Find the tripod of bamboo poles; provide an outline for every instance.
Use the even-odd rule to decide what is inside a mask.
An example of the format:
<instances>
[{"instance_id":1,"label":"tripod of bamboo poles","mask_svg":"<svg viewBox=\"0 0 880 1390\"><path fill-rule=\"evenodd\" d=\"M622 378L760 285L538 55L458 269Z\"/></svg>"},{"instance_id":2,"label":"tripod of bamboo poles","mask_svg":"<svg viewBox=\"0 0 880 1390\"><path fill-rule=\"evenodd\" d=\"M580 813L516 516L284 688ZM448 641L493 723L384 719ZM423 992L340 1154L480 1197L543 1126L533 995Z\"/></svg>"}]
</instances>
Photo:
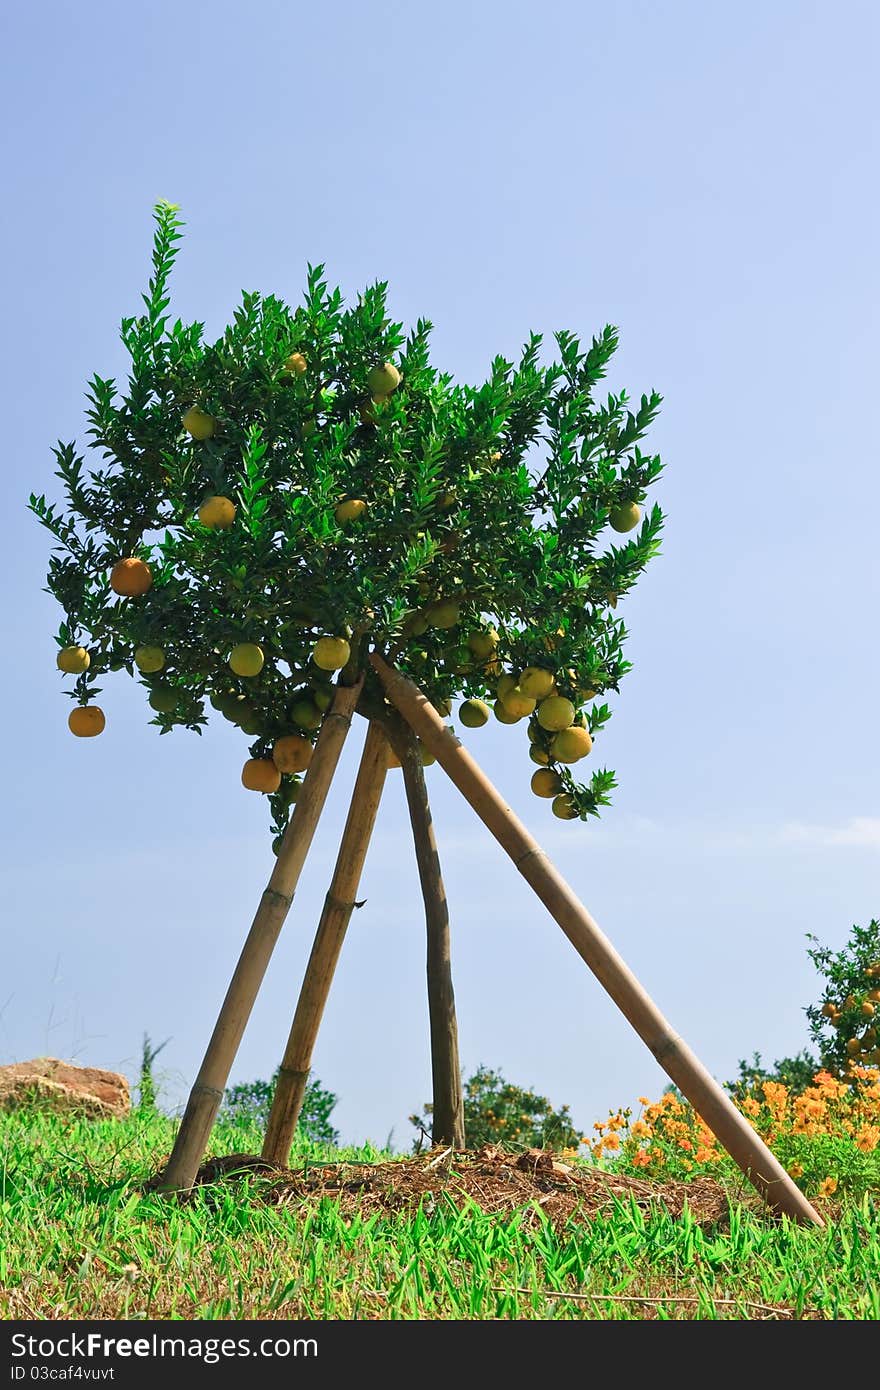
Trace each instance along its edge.
<instances>
[{"instance_id":1,"label":"tripod of bamboo poles","mask_svg":"<svg viewBox=\"0 0 880 1390\"><path fill-rule=\"evenodd\" d=\"M305 1089L315 1040L350 918L383 786L390 742L402 765L426 914L434 1103L434 1139L462 1146L464 1140L456 1025L450 962L448 916L418 746L419 742L437 761L510 858L577 951L666 1072L771 1208L808 1225L823 1226L821 1218L721 1087L672 1028L572 890L418 687L374 652L369 657L389 703L369 701L362 684L339 686L325 720L274 870L245 943L188 1104L161 1184L168 1190L186 1190L193 1186L241 1038L291 900L357 705L371 721L337 861L305 975L283 1059L263 1147L263 1158L280 1166L286 1164Z\"/></svg>"}]
</instances>

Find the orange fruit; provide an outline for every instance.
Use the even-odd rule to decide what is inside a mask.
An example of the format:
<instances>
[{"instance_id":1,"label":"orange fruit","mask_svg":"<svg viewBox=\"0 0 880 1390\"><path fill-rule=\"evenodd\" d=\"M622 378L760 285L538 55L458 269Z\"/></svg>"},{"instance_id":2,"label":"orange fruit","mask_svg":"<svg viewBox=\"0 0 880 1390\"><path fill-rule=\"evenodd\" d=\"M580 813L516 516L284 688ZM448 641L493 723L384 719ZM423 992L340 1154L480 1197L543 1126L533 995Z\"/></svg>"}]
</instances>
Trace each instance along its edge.
<instances>
[{"instance_id":1,"label":"orange fruit","mask_svg":"<svg viewBox=\"0 0 880 1390\"><path fill-rule=\"evenodd\" d=\"M178 692L174 687L167 685L159 685L152 690L148 698L148 703L156 712L168 714L173 713L177 707L179 701Z\"/></svg>"},{"instance_id":2,"label":"orange fruit","mask_svg":"<svg viewBox=\"0 0 880 1390\"><path fill-rule=\"evenodd\" d=\"M573 763L588 755L592 749L592 738L588 731L583 727L572 726L556 734L551 743L551 753L554 759L565 764Z\"/></svg>"},{"instance_id":3,"label":"orange fruit","mask_svg":"<svg viewBox=\"0 0 880 1390\"><path fill-rule=\"evenodd\" d=\"M233 648L229 658L229 665L235 674L243 678L255 677L262 670L265 660L263 650L255 643L240 643Z\"/></svg>"},{"instance_id":4,"label":"orange fruit","mask_svg":"<svg viewBox=\"0 0 880 1390\"><path fill-rule=\"evenodd\" d=\"M247 789L265 793L273 793L279 789L281 782L281 774L272 759L261 759L249 759L243 766L241 777L242 785Z\"/></svg>"},{"instance_id":5,"label":"orange fruit","mask_svg":"<svg viewBox=\"0 0 880 1390\"><path fill-rule=\"evenodd\" d=\"M506 707L502 699L498 698L494 703L493 708L496 719L503 724L512 724L518 722L522 716L511 713Z\"/></svg>"},{"instance_id":6,"label":"orange fruit","mask_svg":"<svg viewBox=\"0 0 880 1390\"><path fill-rule=\"evenodd\" d=\"M530 666L521 673L517 684L524 695L540 701L551 695L555 682L553 673L543 668Z\"/></svg>"},{"instance_id":7,"label":"orange fruit","mask_svg":"<svg viewBox=\"0 0 880 1390\"><path fill-rule=\"evenodd\" d=\"M313 754L313 748L311 743L299 735L292 734L281 737L276 741L272 750L272 761L281 773L296 773L304 771L308 768Z\"/></svg>"},{"instance_id":8,"label":"orange fruit","mask_svg":"<svg viewBox=\"0 0 880 1390\"><path fill-rule=\"evenodd\" d=\"M868 995L868 999L876 1003L880 1002L880 989L876 989L871 991Z\"/></svg>"},{"instance_id":9,"label":"orange fruit","mask_svg":"<svg viewBox=\"0 0 880 1390\"><path fill-rule=\"evenodd\" d=\"M620 533L625 533L635 528L641 518L641 509L635 501L618 504L611 508L609 515L609 523L614 530Z\"/></svg>"},{"instance_id":10,"label":"orange fruit","mask_svg":"<svg viewBox=\"0 0 880 1390\"><path fill-rule=\"evenodd\" d=\"M850 1038L846 1044L846 1051L849 1056L856 1056L861 1050L861 1041L857 1038Z\"/></svg>"},{"instance_id":11,"label":"orange fruit","mask_svg":"<svg viewBox=\"0 0 880 1390\"><path fill-rule=\"evenodd\" d=\"M57 668L66 674L81 674L90 666L90 654L86 649L80 646L69 646L60 650L57 655L56 662Z\"/></svg>"},{"instance_id":12,"label":"orange fruit","mask_svg":"<svg viewBox=\"0 0 880 1390\"><path fill-rule=\"evenodd\" d=\"M351 651L349 642L343 637L323 636L316 642L312 654L312 659L319 668L326 671L333 671L342 669L350 659Z\"/></svg>"},{"instance_id":13,"label":"orange fruit","mask_svg":"<svg viewBox=\"0 0 880 1390\"><path fill-rule=\"evenodd\" d=\"M470 633L467 639L467 644L474 656L481 660L485 661L490 659L500 639L497 630L491 628L486 631L475 631Z\"/></svg>"},{"instance_id":14,"label":"orange fruit","mask_svg":"<svg viewBox=\"0 0 880 1390\"><path fill-rule=\"evenodd\" d=\"M875 1004L869 1000L862 1001L860 1008L861 1016L869 1018L874 1016L875 1010Z\"/></svg>"},{"instance_id":15,"label":"orange fruit","mask_svg":"<svg viewBox=\"0 0 880 1390\"><path fill-rule=\"evenodd\" d=\"M292 353L286 358L283 369L286 374L301 375L305 373L307 369L307 361L305 357L302 353L297 351Z\"/></svg>"},{"instance_id":16,"label":"orange fruit","mask_svg":"<svg viewBox=\"0 0 880 1390\"><path fill-rule=\"evenodd\" d=\"M113 591L122 596L129 597L141 596L151 588L153 581L151 569L144 561L136 557L127 557L118 561L110 573L110 586Z\"/></svg>"},{"instance_id":17,"label":"orange fruit","mask_svg":"<svg viewBox=\"0 0 880 1390\"><path fill-rule=\"evenodd\" d=\"M837 1009L833 1002L827 1001L822 1007L821 1011L824 1016L828 1018L833 1018L837 1012Z\"/></svg>"},{"instance_id":18,"label":"orange fruit","mask_svg":"<svg viewBox=\"0 0 880 1390\"><path fill-rule=\"evenodd\" d=\"M460 604L452 600L441 600L430 607L427 614L429 627L447 630L457 625L460 617Z\"/></svg>"},{"instance_id":19,"label":"orange fruit","mask_svg":"<svg viewBox=\"0 0 880 1390\"><path fill-rule=\"evenodd\" d=\"M289 708L289 716L299 727L310 730L314 730L320 727L322 720L322 713L311 697L302 696L292 702Z\"/></svg>"},{"instance_id":20,"label":"orange fruit","mask_svg":"<svg viewBox=\"0 0 880 1390\"><path fill-rule=\"evenodd\" d=\"M68 720L68 727L73 734L78 737L91 737L99 735L104 729L106 722L104 712L97 706L78 706L71 711Z\"/></svg>"},{"instance_id":21,"label":"orange fruit","mask_svg":"<svg viewBox=\"0 0 880 1390\"><path fill-rule=\"evenodd\" d=\"M534 712L536 704L535 698L526 695L518 684L511 689L508 689L504 695L499 697L508 713L512 714L519 718L526 717Z\"/></svg>"},{"instance_id":22,"label":"orange fruit","mask_svg":"<svg viewBox=\"0 0 880 1390\"><path fill-rule=\"evenodd\" d=\"M145 645L137 648L134 653L134 663L143 674L153 674L163 669L165 662L165 655L163 649L157 646Z\"/></svg>"},{"instance_id":23,"label":"orange fruit","mask_svg":"<svg viewBox=\"0 0 880 1390\"><path fill-rule=\"evenodd\" d=\"M530 783L531 789L535 795L544 798L555 798L563 789L562 780L556 772L547 767L540 767L533 774Z\"/></svg>"},{"instance_id":24,"label":"orange fruit","mask_svg":"<svg viewBox=\"0 0 880 1390\"><path fill-rule=\"evenodd\" d=\"M365 500L357 498L343 500L336 505L334 513L336 521L341 525L361 518L366 512L368 505Z\"/></svg>"},{"instance_id":25,"label":"orange fruit","mask_svg":"<svg viewBox=\"0 0 880 1390\"><path fill-rule=\"evenodd\" d=\"M372 396L386 396L391 394L399 385L401 378L399 370L391 363L386 363L375 366L367 374L367 385Z\"/></svg>"},{"instance_id":26,"label":"orange fruit","mask_svg":"<svg viewBox=\"0 0 880 1390\"><path fill-rule=\"evenodd\" d=\"M216 427L216 422L213 416L205 412L198 405L193 405L187 410L182 419L183 428L197 441L205 441L214 434Z\"/></svg>"},{"instance_id":27,"label":"orange fruit","mask_svg":"<svg viewBox=\"0 0 880 1390\"><path fill-rule=\"evenodd\" d=\"M535 744L531 744L529 750L529 756L532 761L542 766L546 766L549 761L549 754Z\"/></svg>"},{"instance_id":28,"label":"orange fruit","mask_svg":"<svg viewBox=\"0 0 880 1390\"><path fill-rule=\"evenodd\" d=\"M483 726L488 722L490 715L489 707L482 700L474 699L468 699L463 702L459 708L459 718L463 726L469 728L478 728Z\"/></svg>"},{"instance_id":29,"label":"orange fruit","mask_svg":"<svg viewBox=\"0 0 880 1390\"><path fill-rule=\"evenodd\" d=\"M220 495L209 495L203 502L198 510L198 520L206 527L211 530L227 529L232 526L236 515L236 508L233 502L227 497Z\"/></svg>"},{"instance_id":30,"label":"orange fruit","mask_svg":"<svg viewBox=\"0 0 880 1390\"><path fill-rule=\"evenodd\" d=\"M541 727L550 732L558 732L571 726L575 716L575 708L571 701L563 697L551 696L540 702L537 709L536 718Z\"/></svg>"},{"instance_id":31,"label":"orange fruit","mask_svg":"<svg viewBox=\"0 0 880 1390\"><path fill-rule=\"evenodd\" d=\"M569 794L563 793L556 796L553 801L551 808L554 815L559 818L568 820L578 818L578 813Z\"/></svg>"}]
</instances>

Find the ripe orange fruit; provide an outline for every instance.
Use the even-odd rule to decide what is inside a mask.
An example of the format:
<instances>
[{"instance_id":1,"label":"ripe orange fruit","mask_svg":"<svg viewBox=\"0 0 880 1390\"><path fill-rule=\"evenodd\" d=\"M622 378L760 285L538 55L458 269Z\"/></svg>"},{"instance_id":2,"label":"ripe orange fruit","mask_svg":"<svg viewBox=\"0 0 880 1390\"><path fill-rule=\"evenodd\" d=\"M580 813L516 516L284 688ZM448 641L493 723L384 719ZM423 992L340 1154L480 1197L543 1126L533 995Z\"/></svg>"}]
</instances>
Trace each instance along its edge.
<instances>
[{"instance_id":1,"label":"ripe orange fruit","mask_svg":"<svg viewBox=\"0 0 880 1390\"><path fill-rule=\"evenodd\" d=\"M575 713L575 708L571 701L563 697L551 696L540 702L537 709L536 718L541 727L550 732L557 732L570 727L574 721Z\"/></svg>"},{"instance_id":2,"label":"ripe orange fruit","mask_svg":"<svg viewBox=\"0 0 880 1390\"><path fill-rule=\"evenodd\" d=\"M821 1011L824 1016L828 1018L832 1018L836 1015L837 1011L836 1005L832 1001L827 1001L822 1007Z\"/></svg>"},{"instance_id":3,"label":"ripe orange fruit","mask_svg":"<svg viewBox=\"0 0 880 1390\"><path fill-rule=\"evenodd\" d=\"M81 674L90 666L90 654L86 649L80 646L69 646L60 650L57 655L56 662L57 668L66 674Z\"/></svg>"},{"instance_id":4,"label":"ripe orange fruit","mask_svg":"<svg viewBox=\"0 0 880 1390\"><path fill-rule=\"evenodd\" d=\"M281 785L281 775L272 759L249 759L243 766L241 777L242 785L247 789L265 793L274 793Z\"/></svg>"},{"instance_id":5,"label":"ripe orange fruit","mask_svg":"<svg viewBox=\"0 0 880 1390\"><path fill-rule=\"evenodd\" d=\"M518 684L511 689L507 690L505 694L500 697L505 708L508 712L520 718L530 715L535 710L536 702L535 698L526 695Z\"/></svg>"},{"instance_id":6,"label":"ripe orange fruit","mask_svg":"<svg viewBox=\"0 0 880 1390\"><path fill-rule=\"evenodd\" d=\"M537 745L533 743L529 748L529 756L532 761L542 766L546 766L549 762L549 754Z\"/></svg>"},{"instance_id":7,"label":"ripe orange fruit","mask_svg":"<svg viewBox=\"0 0 880 1390\"><path fill-rule=\"evenodd\" d=\"M71 711L68 720L68 727L73 734L78 737L91 737L99 735L104 729L106 722L104 712L97 706L78 706Z\"/></svg>"},{"instance_id":8,"label":"ripe orange fruit","mask_svg":"<svg viewBox=\"0 0 880 1390\"><path fill-rule=\"evenodd\" d=\"M463 726L469 728L478 728L483 726L488 722L490 715L489 707L482 700L476 699L468 699L463 702L459 708L459 718Z\"/></svg>"},{"instance_id":9,"label":"ripe orange fruit","mask_svg":"<svg viewBox=\"0 0 880 1390\"><path fill-rule=\"evenodd\" d=\"M868 999L876 1003L880 1002L880 989L876 989L869 992Z\"/></svg>"},{"instance_id":10,"label":"ripe orange fruit","mask_svg":"<svg viewBox=\"0 0 880 1390\"><path fill-rule=\"evenodd\" d=\"M536 700L542 700L550 695L555 683L555 679L553 673L543 668L531 666L526 668L520 675L518 685L523 694Z\"/></svg>"},{"instance_id":11,"label":"ripe orange fruit","mask_svg":"<svg viewBox=\"0 0 880 1390\"><path fill-rule=\"evenodd\" d=\"M441 600L431 606L427 614L429 627L447 630L457 625L460 617L460 604L452 600Z\"/></svg>"},{"instance_id":12,"label":"ripe orange fruit","mask_svg":"<svg viewBox=\"0 0 880 1390\"><path fill-rule=\"evenodd\" d=\"M343 500L336 505L334 513L336 521L341 525L361 518L367 510L368 505L365 500L357 498Z\"/></svg>"},{"instance_id":13,"label":"ripe orange fruit","mask_svg":"<svg viewBox=\"0 0 880 1390\"><path fill-rule=\"evenodd\" d=\"M609 516L609 523L614 530L620 533L625 533L633 529L639 522L641 515L641 509L635 501L618 504L611 509Z\"/></svg>"},{"instance_id":14,"label":"ripe orange fruit","mask_svg":"<svg viewBox=\"0 0 880 1390\"><path fill-rule=\"evenodd\" d=\"M157 646L145 645L137 648L134 653L134 663L143 674L155 674L165 666L165 655L163 649Z\"/></svg>"},{"instance_id":15,"label":"ripe orange fruit","mask_svg":"<svg viewBox=\"0 0 880 1390\"><path fill-rule=\"evenodd\" d=\"M305 373L307 369L307 361L305 357L302 353L297 351L292 353L286 358L283 369L286 374L301 375Z\"/></svg>"},{"instance_id":16,"label":"ripe orange fruit","mask_svg":"<svg viewBox=\"0 0 880 1390\"><path fill-rule=\"evenodd\" d=\"M563 793L556 796L553 801L551 808L554 815L559 818L568 820L578 818L578 813L569 794Z\"/></svg>"},{"instance_id":17,"label":"ripe orange fruit","mask_svg":"<svg viewBox=\"0 0 880 1390\"><path fill-rule=\"evenodd\" d=\"M861 1043L859 1038L850 1038L846 1044L846 1051L849 1056L856 1056L861 1050Z\"/></svg>"},{"instance_id":18,"label":"ripe orange fruit","mask_svg":"<svg viewBox=\"0 0 880 1390\"><path fill-rule=\"evenodd\" d=\"M563 789L562 780L556 772L547 767L540 767L533 773L530 783L531 789L535 795L544 798L555 798Z\"/></svg>"},{"instance_id":19,"label":"ripe orange fruit","mask_svg":"<svg viewBox=\"0 0 880 1390\"><path fill-rule=\"evenodd\" d=\"M391 362L372 367L367 376L367 385L372 396L386 396L391 394L399 385L401 378L399 370Z\"/></svg>"},{"instance_id":20,"label":"ripe orange fruit","mask_svg":"<svg viewBox=\"0 0 880 1390\"><path fill-rule=\"evenodd\" d=\"M313 754L313 748L311 743L300 735L293 734L283 736L276 741L272 750L272 761L281 773L296 773L304 771L308 768Z\"/></svg>"},{"instance_id":21,"label":"ripe orange fruit","mask_svg":"<svg viewBox=\"0 0 880 1390\"><path fill-rule=\"evenodd\" d=\"M573 763L588 755L592 749L592 739L590 734L584 727L572 726L555 734L551 744L551 754L557 761L568 764Z\"/></svg>"},{"instance_id":22,"label":"ripe orange fruit","mask_svg":"<svg viewBox=\"0 0 880 1390\"><path fill-rule=\"evenodd\" d=\"M265 660L263 650L255 643L240 643L233 648L229 658L229 665L235 674L243 678L255 677L262 670Z\"/></svg>"},{"instance_id":23,"label":"ripe orange fruit","mask_svg":"<svg viewBox=\"0 0 880 1390\"><path fill-rule=\"evenodd\" d=\"M326 671L333 671L342 669L350 659L351 651L349 642L343 637L323 636L315 644L312 654L312 659L319 668Z\"/></svg>"},{"instance_id":24,"label":"ripe orange fruit","mask_svg":"<svg viewBox=\"0 0 880 1390\"><path fill-rule=\"evenodd\" d=\"M227 497L220 495L209 495L203 502L198 510L197 516L202 525L211 530L227 529L232 526L236 515L236 508L233 502Z\"/></svg>"},{"instance_id":25,"label":"ripe orange fruit","mask_svg":"<svg viewBox=\"0 0 880 1390\"><path fill-rule=\"evenodd\" d=\"M503 700L508 693L516 688L516 679L511 673L504 673L497 682L495 689L496 695L499 699Z\"/></svg>"},{"instance_id":26,"label":"ripe orange fruit","mask_svg":"<svg viewBox=\"0 0 880 1390\"><path fill-rule=\"evenodd\" d=\"M197 441L205 441L214 434L216 427L216 422L213 416L205 412L198 405L193 405L187 410L182 419L183 428Z\"/></svg>"},{"instance_id":27,"label":"ripe orange fruit","mask_svg":"<svg viewBox=\"0 0 880 1390\"><path fill-rule=\"evenodd\" d=\"M122 596L129 597L141 596L149 590L153 582L151 568L142 560L135 557L127 557L118 561L110 573L110 586L113 591Z\"/></svg>"},{"instance_id":28,"label":"ripe orange fruit","mask_svg":"<svg viewBox=\"0 0 880 1390\"><path fill-rule=\"evenodd\" d=\"M864 1000L860 1007L860 1012L863 1017L871 1018L875 1012L875 1005L869 1000Z\"/></svg>"}]
</instances>

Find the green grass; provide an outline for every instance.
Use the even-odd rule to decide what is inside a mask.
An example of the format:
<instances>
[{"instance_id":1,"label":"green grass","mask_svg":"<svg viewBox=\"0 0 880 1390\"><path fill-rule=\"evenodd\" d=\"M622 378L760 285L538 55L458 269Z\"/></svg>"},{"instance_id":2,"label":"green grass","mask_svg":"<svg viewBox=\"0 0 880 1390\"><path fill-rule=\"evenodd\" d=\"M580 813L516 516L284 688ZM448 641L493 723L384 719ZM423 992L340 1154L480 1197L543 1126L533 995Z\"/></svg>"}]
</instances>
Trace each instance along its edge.
<instances>
[{"instance_id":1,"label":"green grass","mask_svg":"<svg viewBox=\"0 0 880 1390\"><path fill-rule=\"evenodd\" d=\"M117 1122L75 1122L21 1113L0 1118L0 1318L183 1318L622 1319L806 1317L880 1319L880 1209L868 1199L849 1206L823 1231L798 1228L732 1205L729 1225L705 1232L690 1217L646 1216L633 1205L617 1205L609 1218L563 1227L486 1215L477 1208L438 1203L431 1213L345 1218L328 1198L292 1208L263 1205L253 1185L222 1183L183 1203L139 1190L170 1148L175 1126L160 1116ZM259 1135L239 1127L217 1130L214 1152L258 1151ZM374 1150L342 1150L338 1156L376 1159Z\"/></svg>"}]
</instances>

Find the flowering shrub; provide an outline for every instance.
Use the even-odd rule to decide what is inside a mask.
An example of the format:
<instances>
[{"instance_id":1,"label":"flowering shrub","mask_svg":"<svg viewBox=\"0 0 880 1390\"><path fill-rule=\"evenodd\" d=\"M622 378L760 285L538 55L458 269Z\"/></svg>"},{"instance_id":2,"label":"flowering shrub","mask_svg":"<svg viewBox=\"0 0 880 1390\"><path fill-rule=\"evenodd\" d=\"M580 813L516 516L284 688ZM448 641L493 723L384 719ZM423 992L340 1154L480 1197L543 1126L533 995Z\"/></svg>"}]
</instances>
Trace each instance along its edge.
<instances>
[{"instance_id":1,"label":"flowering shrub","mask_svg":"<svg viewBox=\"0 0 880 1390\"><path fill-rule=\"evenodd\" d=\"M735 1103L808 1196L859 1195L880 1185L880 1068L850 1064L846 1082L823 1070L816 1072L811 1085L798 1095L781 1083L764 1079L747 1095L735 1097ZM738 1177L738 1170L698 1114L672 1089L654 1103L641 1096L639 1112L623 1109L594 1125L596 1137L587 1145L595 1160L612 1159L615 1169L662 1180L709 1174L724 1177Z\"/></svg>"}]
</instances>

